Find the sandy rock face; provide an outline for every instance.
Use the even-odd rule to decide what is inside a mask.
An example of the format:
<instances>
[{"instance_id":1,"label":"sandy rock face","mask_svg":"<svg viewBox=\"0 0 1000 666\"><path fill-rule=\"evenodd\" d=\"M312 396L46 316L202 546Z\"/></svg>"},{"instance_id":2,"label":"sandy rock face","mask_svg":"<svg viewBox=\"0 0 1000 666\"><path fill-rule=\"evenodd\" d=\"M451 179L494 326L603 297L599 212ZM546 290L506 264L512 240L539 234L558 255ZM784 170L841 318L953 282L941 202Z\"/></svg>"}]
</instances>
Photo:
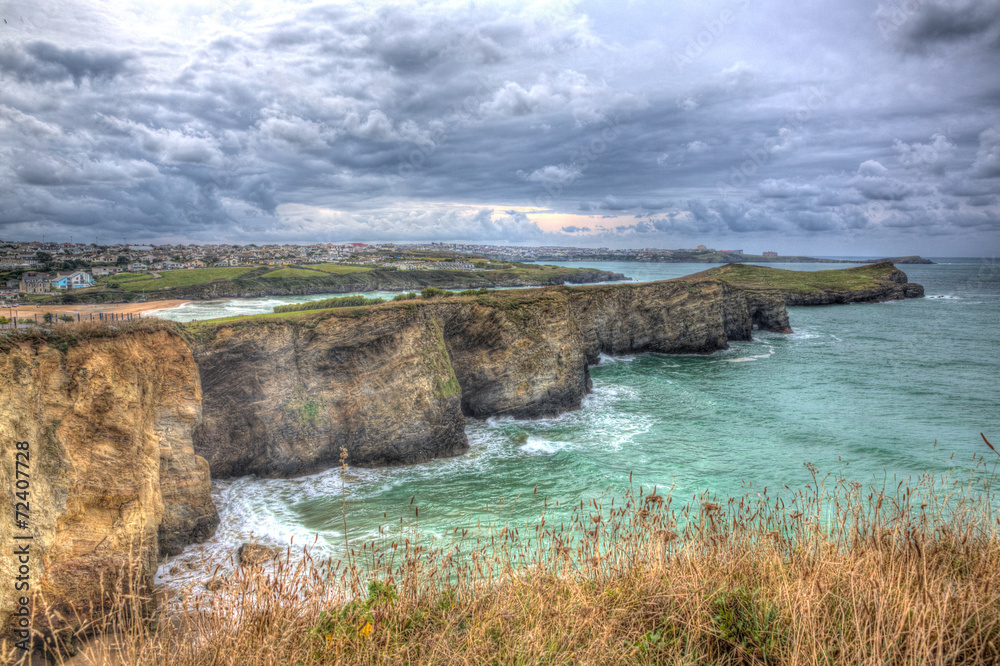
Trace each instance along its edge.
<instances>
[{"instance_id":1,"label":"sandy rock face","mask_svg":"<svg viewBox=\"0 0 1000 666\"><path fill-rule=\"evenodd\" d=\"M461 388L461 405L464 413L471 417L512 416L518 418L537 418L551 416L577 408L590 387L582 332L568 299L559 290L541 294L511 293L501 300L486 297L472 302L452 303L444 302L433 307L437 316L444 321L445 339L454 371Z\"/></svg>"},{"instance_id":2,"label":"sandy rock face","mask_svg":"<svg viewBox=\"0 0 1000 666\"><path fill-rule=\"evenodd\" d=\"M19 342L0 353L0 480L0 513L12 517L16 503L14 442L25 441L30 445L30 508L27 529L19 529L8 519L0 521L0 541L12 544L14 534L30 536L31 595L35 629L74 629L80 624L73 607L84 621L107 602L107 593L117 585L149 587L161 549L165 554L213 533L219 519L209 492L208 463L194 454L190 436L200 417L201 392L197 370L188 347L178 336L164 330L77 341ZM6 587L0 597L0 623L8 630L17 594ZM0 561L0 575L11 581L17 565L6 547ZM58 613L50 624L40 614L46 604Z\"/></svg>"},{"instance_id":3,"label":"sandy rock face","mask_svg":"<svg viewBox=\"0 0 1000 666\"><path fill-rule=\"evenodd\" d=\"M196 450L207 459L215 476L245 475L284 476L307 473L338 465L342 447L348 451L348 464L373 466L421 462L439 456L457 455L467 450L459 387L445 347L441 323L422 308L375 311L359 317L330 317L307 326L293 319L262 320L248 325L221 328L195 346L204 392L204 421L195 431Z\"/></svg>"}]
</instances>

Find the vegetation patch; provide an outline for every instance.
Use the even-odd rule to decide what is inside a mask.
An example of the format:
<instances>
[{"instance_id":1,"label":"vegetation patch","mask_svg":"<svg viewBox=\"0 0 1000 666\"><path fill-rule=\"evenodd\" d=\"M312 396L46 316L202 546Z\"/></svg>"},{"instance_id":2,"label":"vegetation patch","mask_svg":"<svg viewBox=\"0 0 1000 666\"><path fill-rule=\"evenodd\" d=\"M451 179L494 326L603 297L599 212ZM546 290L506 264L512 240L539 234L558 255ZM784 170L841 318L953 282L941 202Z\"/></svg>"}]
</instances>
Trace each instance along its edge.
<instances>
[{"instance_id":1,"label":"vegetation patch","mask_svg":"<svg viewBox=\"0 0 1000 666\"><path fill-rule=\"evenodd\" d=\"M384 299L377 298L368 298L357 294L352 296L338 297L311 302L278 306L273 308L274 313L285 313L312 310L329 309L347 307L352 307L381 304L385 303Z\"/></svg>"},{"instance_id":2,"label":"vegetation patch","mask_svg":"<svg viewBox=\"0 0 1000 666\"><path fill-rule=\"evenodd\" d=\"M330 274L341 275L369 272L375 269L369 266L355 266L340 264L330 264L321 264L311 265L310 268L314 270Z\"/></svg>"},{"instance_id":3,"label":"vegetation patch","mask_svg":"<svg viewBox=\"0 0 1000 666\"><path fill-rule=\"evenodd\" d=\"M878 286L880 281L886 280L897 269L889 262L835 270L811 271L796 271L744 264L732 264L707 270L681 279L686 280L693 278L715 278L746 289L782 291L796 293L811 293L819 291L852 290L862 290Z\"/></svg>"},{"instance_id":4,"label":"vegetation patch","mask_svg":"<svg viewBox=\"0 0 1000 666\"><path fill-rule=\"evenodd\" d=\"M217 280L233 280L253 270L253 267L219 267L212 268L164 271L158 279L150 275L149 279L133 280L126 281L120 284L120 288L126 291L156 291L182 287L188 287L207 283Z\"/></svg>"},{"instance_id":5,"label":"vegetation patch","mask_svg":"<svg viewBox=\"0 0 1000 666\"><path fill-rule=\"evenodd\" d=\"M304 277L306 278L315 277L321 277L327 273L317 270L298 267L285 267L265 273L260 277L264 279L273 278Z\"/></svg>"},{"instance_id":6,"label":"vegetation patch","mask_svg":"<svg viewBox=\"0 0 1000 666\"><path fill-rule=\"evenodd\" d=\"M435 337L436 354L433 361L434 379L434 396L439 400L453 397L460 394L461 387L453 368L444 338L444 332L439 322L435 320L433 324Z\"/></svg>"}]
</instances>

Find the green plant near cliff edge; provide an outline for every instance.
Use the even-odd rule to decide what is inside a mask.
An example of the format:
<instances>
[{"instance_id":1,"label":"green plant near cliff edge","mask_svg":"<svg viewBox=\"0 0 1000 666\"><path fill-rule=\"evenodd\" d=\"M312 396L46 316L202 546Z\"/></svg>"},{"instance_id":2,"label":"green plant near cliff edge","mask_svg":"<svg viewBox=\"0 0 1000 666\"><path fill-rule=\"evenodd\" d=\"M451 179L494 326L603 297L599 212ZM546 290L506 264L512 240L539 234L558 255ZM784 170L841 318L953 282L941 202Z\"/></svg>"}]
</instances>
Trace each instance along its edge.
<instances>
[{"instance_id":1,"label":"green plant near cliff edge","mask_svg":"<svg viewBox=\"0 0 1000 666\"><path fill-rule=\"evenodd\" d=\"M371 579L368 584L366 598L352 601L338 609L330 611L322 611L315 626L309 629L309 633L321 642L321 647L317 657L322 658L323 652L341 642L363 641L371 638L375 624L382 621L391 607L399 597L394 584Z\"/></svg>"},{"instance_id":2,"label":"green plant near cliff edge","mask_svg":"<svg viewBox=\"0 0 1000 666\"><path fill-rule=\"evenodd\" d=\"M420 292L421 297L424 299L430 299L438 297L449 297L454 296L452 292L442 289L434 287L427 287Z\"/></svg>"},{"instance_id":3,"label":"green plant near cliff edge","mask_svg":"<svg viewBox=\"0 0 1000 666\"><path fill-rule=\"evenodd\" d=\"M306 402L299 407L298 412L301 420L312 426L315 425L318 420L320 411L320 404L313 402Z\"/></svg>"},{"instance_id":4,"label":"green plant near cliff edge","mask_svg":"<svg viewBox=\"0 0 1000 666\"><path fill-rule=\"evenodd\" d=\"M713 630L712 635L719 641L721 650L740 658L748 657L762 664L775 663L787 640L784 629L785 622L781 616L779 608L770 601L762 601L759 593L752 593L743 586L733 590L723 590L711 601Z\"/></svg>"},{"instance_id":5,"label":"green plant near cliff edge","mask_svg":"<svg viewBox=\"0 0 1000 666\"><path fill-rule=\"evenodd\" d=\"M435 339L435 356L431 362L434 378L433 394L439 400L453 397L460 394L461 387L453 368L444 338L443 330L439 322L435 320L433 324Z\"/></svg>"},{"instance_id":6,"label":"green plant near cliff edge","mask_svg":"<svg viewBox=\"0 0 1000 666\"><path fill-rule=\"evenodd\" d=\"M274 313L284 313L313 310L347 307L352 307L381 304L385 302L382 298L368 298L360 295L352 296L338 297L311 302L276 306L272 309Z\"/></svg>"}]
</instances>

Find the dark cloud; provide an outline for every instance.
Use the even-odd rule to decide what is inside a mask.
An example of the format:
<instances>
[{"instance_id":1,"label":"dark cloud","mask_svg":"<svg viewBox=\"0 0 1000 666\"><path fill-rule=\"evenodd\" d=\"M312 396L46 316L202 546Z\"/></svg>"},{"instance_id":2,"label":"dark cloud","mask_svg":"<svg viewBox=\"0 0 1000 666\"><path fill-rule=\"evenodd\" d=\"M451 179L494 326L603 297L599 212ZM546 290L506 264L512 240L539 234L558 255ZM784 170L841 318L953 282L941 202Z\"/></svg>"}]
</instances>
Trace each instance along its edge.
<instances>
[{"instance_id":1,"label":"dark cloud","mask_svg":"<svg viewBox=\"0 0 1000 666\"><path fill-rule=\"evenodd\" d=\"M881 18L889 26L897 28L906 47L916 50L921 50L930 45L956 42L984 36L994 36L1000 25L1000 4L994 0L950 0L936 1L931 0L923 2L909 2L881 7Z\"/></svg>"},{"instance_id":2,"label":"dark cloud","mask_svg":"<svg viewBox=\"0 0 1000 666\"><path fill-rule=\"evenodd\" d=\"M133 53L98 48L84 49L67 49L46 41L33 41L23 45L11 43L0 44L0 74L9 74L23 82L39 83L72 80L76 86L80 86L84 79L97 80L110 80L127 73L130 62L136 57Z\"/></svg>"},{"instance_id":3,"label":"dark cloud","mask_svg":"<svg viewBox=\"0 0 1000 666\"><path fill-rule=\"evenodd\" d=\"M304 7L297 4L183 5L168 13L142 7L127 15L94 0L15 2L27 22L4 34L0 55L0 236L35 237L36 232L201 240L466 240L682 246L760 243L768 249L810 251L809 244L838 251L901 242L899 253L942 251L942 241L957 254L998 246L997 195L1000 190L1000 129L995 125L1000 75L995 65L998 1L885 4L875 12L862 0L825 5L746 6L737 0L677 7L667 16L643 0L614 9L597 2L477 4L430 2L370 9L356 3ZM918 229L936 240L920 246Z\"/></svg>"}]
</instances>

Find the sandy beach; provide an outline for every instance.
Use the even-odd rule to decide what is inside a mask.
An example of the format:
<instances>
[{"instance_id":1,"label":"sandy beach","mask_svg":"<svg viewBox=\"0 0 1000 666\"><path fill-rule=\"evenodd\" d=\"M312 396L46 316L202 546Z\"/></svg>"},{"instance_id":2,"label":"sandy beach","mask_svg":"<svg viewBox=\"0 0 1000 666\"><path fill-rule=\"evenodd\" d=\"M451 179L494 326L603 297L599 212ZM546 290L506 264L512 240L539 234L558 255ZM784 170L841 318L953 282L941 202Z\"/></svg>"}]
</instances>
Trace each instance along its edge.
<instances>
[{"instance_id":1,"label":"sandy beach","mask_svg":"<svg viewBox=\"0 0 1000 666\"><path fill-rule=\"evenodd\" d=\"M96 318L97 313L134 314L170 308L174 308L191 301L174 299L176 300L162 300L142 302L103 304L42 305L23 304L14 311L17 317L32 317L36 314L40 316L46 313L51 313L57 316L68 314L74 316L78 314L83 318L88 318L92 313ZM9 317L11 313L9 309L4 308L0 314Z\"/></svg>"}]
</instances>

